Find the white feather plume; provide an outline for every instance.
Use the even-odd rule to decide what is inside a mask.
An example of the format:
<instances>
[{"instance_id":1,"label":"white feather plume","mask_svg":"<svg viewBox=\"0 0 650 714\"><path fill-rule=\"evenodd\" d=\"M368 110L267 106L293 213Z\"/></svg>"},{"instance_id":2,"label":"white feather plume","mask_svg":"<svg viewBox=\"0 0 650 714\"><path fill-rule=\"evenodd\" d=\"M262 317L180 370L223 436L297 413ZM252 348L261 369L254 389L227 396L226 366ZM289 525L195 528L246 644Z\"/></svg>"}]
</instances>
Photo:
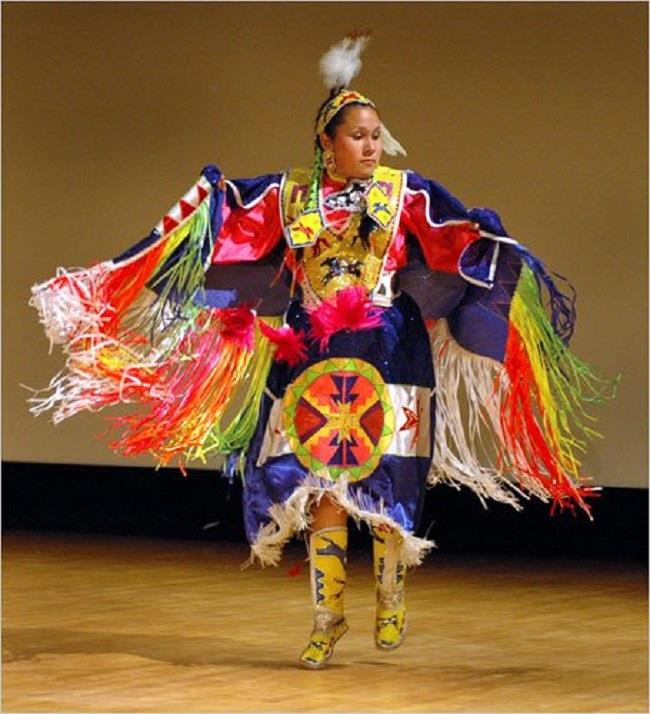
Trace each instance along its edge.
<instances>
[{"instance_id":1,"label":"white feather plume","mask_svg":"<svg viewBox=\"0 0 650 714\"><path fill-rule=\"evenodd\" d=\"M407 155L406 151L399 141L393 136L386 126L382 122L381 127L381 133L383 144L383 151L390 156L394 156L398 154Z\"/></svg>"},{"instance_id":2,"label":"white feather plume","mask_svg":"<svg viewBox=\"0 0 650 714\"><path fill-rule=\"evenodd\" d=\"M369 39L369 35L360 35L354 38L348 36L337 44L332 46L320 59L320 70L325 85L329 90L343 86L347 87L354 77L358 75L362 66L360 56Z\"/></svg>"}]
</instances>

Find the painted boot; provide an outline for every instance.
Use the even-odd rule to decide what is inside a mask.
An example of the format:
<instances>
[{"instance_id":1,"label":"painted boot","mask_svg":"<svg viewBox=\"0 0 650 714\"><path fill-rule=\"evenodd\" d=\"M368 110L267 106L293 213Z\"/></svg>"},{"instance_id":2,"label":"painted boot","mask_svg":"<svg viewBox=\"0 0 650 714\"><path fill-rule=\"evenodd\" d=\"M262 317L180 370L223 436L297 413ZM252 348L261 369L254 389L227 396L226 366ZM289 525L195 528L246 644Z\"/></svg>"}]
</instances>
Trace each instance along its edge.
<instances>
[{"instance_id":1,"label":"painted boot","mask_svg":"<svg viewBox=\"0 0 650 714\"><path fill-rule=\"evenodd\" d=\"M375 636L376 647L383 649L395 649L401 645L405 634L406 624L406 610L404 600L404 583L406 568L399 560L398 555L401 542L401 537L394 531L373 528L373 559L377 602Z\"/></svg>"},{"instance_id":2,"label":"painted boot","mask_svg":"<svg viewBox=\"0 0 650 714\"><path fill-rule=\"evenodd\" d=\"M324 667L332 655L334 645L349 629L344 617L343 604L343 593L346 579L347 551L347 541L348 533L346 527L334 527L320 530L310 535L309 555L311 590L314 609L314 625L309 641L300 658L300 663L305 667L316 669Z\"/></svg>"}]
</instances>

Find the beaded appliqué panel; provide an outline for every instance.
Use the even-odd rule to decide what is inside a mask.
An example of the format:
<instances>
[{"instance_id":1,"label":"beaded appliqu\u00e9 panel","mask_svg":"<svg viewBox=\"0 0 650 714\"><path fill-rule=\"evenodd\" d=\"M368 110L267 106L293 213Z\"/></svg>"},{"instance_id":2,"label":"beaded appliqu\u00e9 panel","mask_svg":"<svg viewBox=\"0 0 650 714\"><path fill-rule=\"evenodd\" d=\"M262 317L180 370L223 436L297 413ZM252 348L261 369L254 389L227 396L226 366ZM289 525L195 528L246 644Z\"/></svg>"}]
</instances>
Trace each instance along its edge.
<instances>
[{"instance_id":1,"label":"beaded appliqu\u00e9 panel","mask_svg":"<svg viewBox=\"0 0 650 714\"><path fill-rule=\"evenodd\" d=\"M371 182L352 182L341 191L322 198L319 212L326 220L313 245L303 248L301 260L304 289L322 299L329 298L341 289L352 286L363 286L370 292L376 287L381 275L384 257L392 239L400 205L403 177L403 172L385 167L378 167ZM299 215L307 193L305 182L306 172L299 169L289 173L284 183L282 201L285 225L290 225Z\"/></svg>"}]
</instances>

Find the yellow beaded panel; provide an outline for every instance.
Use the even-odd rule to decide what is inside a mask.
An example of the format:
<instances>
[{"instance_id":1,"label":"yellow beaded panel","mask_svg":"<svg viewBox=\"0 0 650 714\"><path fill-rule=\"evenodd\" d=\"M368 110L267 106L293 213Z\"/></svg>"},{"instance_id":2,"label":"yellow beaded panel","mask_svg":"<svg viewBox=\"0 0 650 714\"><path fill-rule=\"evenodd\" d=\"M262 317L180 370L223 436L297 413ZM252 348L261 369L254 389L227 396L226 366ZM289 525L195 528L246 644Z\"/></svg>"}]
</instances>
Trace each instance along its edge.
<instances>
[{"instance_id":1,"label":"yellow beaded panel","mask_svg":"<svg viewBox=\"0 0 650 714\"><path fill-rule=\"evenodd\" d=\"M388 229L376 228L369 236L370 249L364 246L359 236L360 214L354 214L351 219L348 227L341 235L327 229L322 232L314 246L305 249L302 260L306 277L313 291L321 298L328 298L342 288L361 285L370 291L374 288L378 280L383 258L392 236Z\"/></svg>"},{"instance_id":2,"label":"yellow beaded panel","mask_svg":"<svg viewBox=\"0 0 650 714\"><path fill-rule=\"evenodd\" d=\"M330 297L342 288L360 285L371 291L377 285L384 256L391 240L398 215L403 185L403 172L386 167L378 167L374 174L367 196L369 214L375 218L375 225L365 245L359 234L362 214L353 213L347 226L340 233L326 226L319 232L315 244L303 249L302 262L305 276L313 292L322 299ZM285 226L290 226L299 216L307 196L306 182L309 172L302 168L290 172L285 178L282 194L282 207Z\"/></svg>"},{"instance_id":3,"label":"yellow beaded panel","mask_svg":"<svg viewBox=\"0 0 650 714\"><path fill-rule=\"evenodd\" d=\"M295 168L289 171L284 177L282 184L281 197L283 222L286 230L301 214L303 206L307 202L311 175L311 169Z\"/></svg>"}]
</instances>

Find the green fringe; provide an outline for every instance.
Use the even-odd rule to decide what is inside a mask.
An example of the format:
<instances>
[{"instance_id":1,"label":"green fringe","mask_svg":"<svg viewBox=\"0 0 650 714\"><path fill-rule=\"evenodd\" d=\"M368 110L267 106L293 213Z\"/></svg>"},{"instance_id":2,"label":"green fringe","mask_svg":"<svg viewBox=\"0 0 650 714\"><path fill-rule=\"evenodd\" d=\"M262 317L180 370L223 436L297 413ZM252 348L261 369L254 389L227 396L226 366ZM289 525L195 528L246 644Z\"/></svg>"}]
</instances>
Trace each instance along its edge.
<instances>
[{"instance_id":1,"label":"green fringe","mask_svg":"<svg viewBox=\"0 0 650 714\"><path fill-rule=\"evenodd\" d=\"M165 286L160 296L163 301L168 300L171 293L184 296L184 303L190 303L198 290L203 288L205 272L201 254L206 234L211 230L209 202L204 200L189 221L189 234L185 241L186 248L178 261L164 273L157 274L152 285L166 280Z\"/></svg>"},{"instance_id":2,"label":"green fringe","mask_svg":"<svg viewBox=\"0 0 650 714\"><path fill-rule=\"evenodd\" d=\"M201 251L207 235L212 241L210 218L210 208L209 201L204 201L197 209L185 225L176 229L186 231L187 235L182 239L177 250L182 250L182 254L170 268L163 269L170 256L166 256L163 263L155 271L147 285L152 291L158 284L165 284L154 301L146 307L134 308L131 312L129 329L150 335L152 343L157 343L159 347L164 343L171 350L187 329L192 327L197 315L203 308L194 301L204 288L205 282L205 268L201 259Z\"/></svg>"},{"instance_id":3,"label":"green fringe","mask_svg":"<svg viewBox=\"0 0 650 714\"><path fill-rule=\"evenodd\" d=\"M257 330L255 338L255 345L244 379L247 389L238 412L224 429L220 423L211 429L201 447L192 451L188 458L199 458L203 460L208 456L213 454L228 455L239 452L245 452L252 438L259 416L260 405L273 359L275 346ZM280 327L284 318L280 317L265 317L264 321L275 327ZM236 399L239 393L232 395Z\"/></svg>"},{"instance_id":4,"label":"green fringe","mask_svg":"<svg viewBox=\"0 0 650 714\"><path fill-rule=\"evenodd\" d=\"M548 389L558 405L557 415L561 432L568 443L584 452L585 443L571 436L570 421L586 436L601 437L600 433L588 427L585 421L595 421L594 417L585 411L583 404L602 404L615 397L618 384L622 378L620 374L613 379L604 378L571 351L555 332L540 297L539 287L531 268L523 265L511 307L510 317L524 340L535 353L528 355L532 363L540 363L547 378Z\"/></svg>"}]
</instances>

